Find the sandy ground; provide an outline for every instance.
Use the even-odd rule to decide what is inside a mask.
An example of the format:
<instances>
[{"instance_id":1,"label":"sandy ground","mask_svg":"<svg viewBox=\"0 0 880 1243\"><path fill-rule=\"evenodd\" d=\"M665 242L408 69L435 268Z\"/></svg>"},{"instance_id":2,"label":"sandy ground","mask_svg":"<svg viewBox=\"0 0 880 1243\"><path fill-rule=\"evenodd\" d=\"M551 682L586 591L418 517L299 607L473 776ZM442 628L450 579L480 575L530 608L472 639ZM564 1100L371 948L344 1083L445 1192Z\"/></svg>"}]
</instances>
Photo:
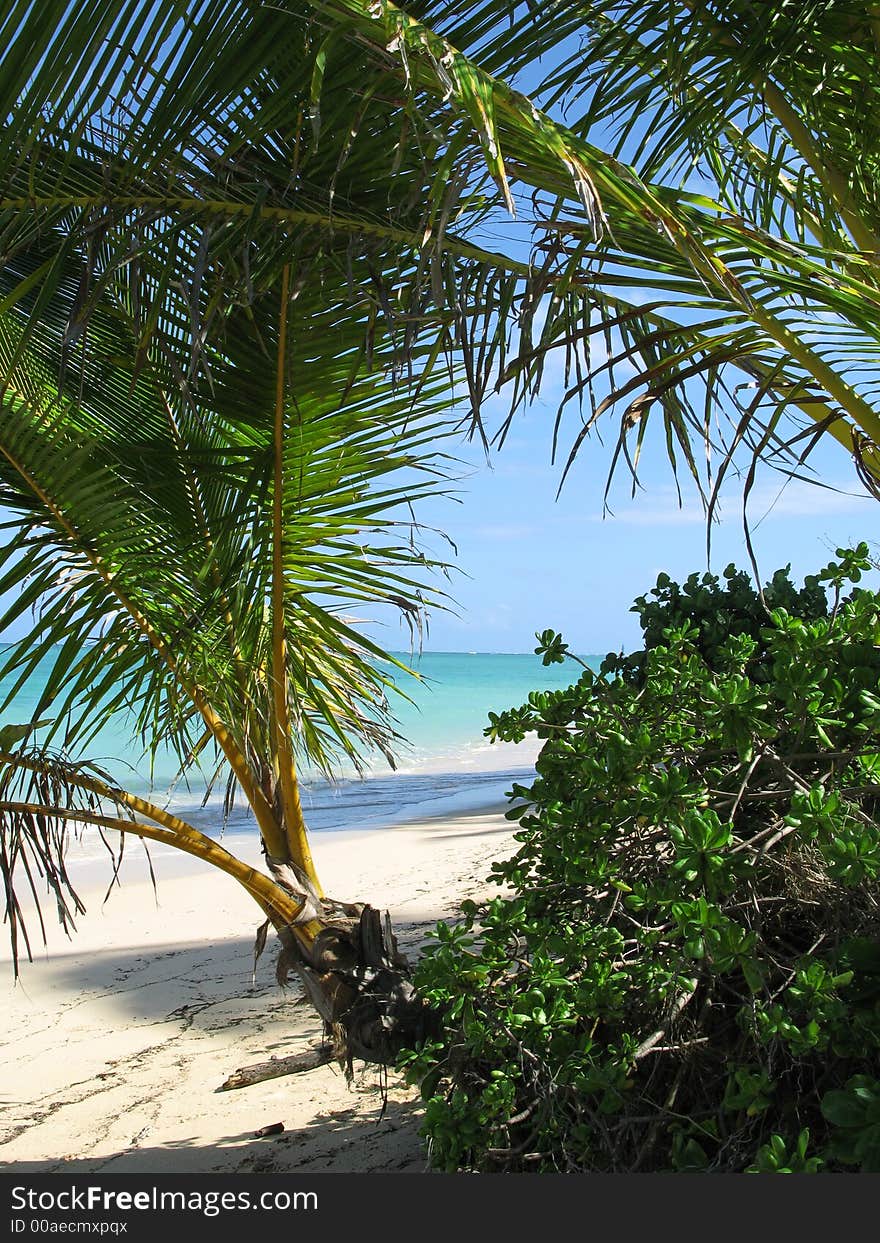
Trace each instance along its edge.
<instances>
[{"instance_id":1,"label":"sandy ground","mask_svg":"<svg viewBox=\"0 0 880 1243\"><path fill-rule=\"evenodd\" d=\"M25 963L17 986L6 962L0 1027L0 1170L7 1172L422 1172L427 1164L418 1132L421 1106L416 1092L390 1073L385 1111L377 1071L366 1069L351 1087L335 1064L235 1091L217 1092L229 1073L242 1066L301 1051L320 1040L320 1023L295 986L282 992L275 981L272 938L252 980L254 935L261 913L235 882L193 860L165 856L155 859L159 895L155 896L139 848L130 850L121 884L102 905L106 879L84 870L81 890L88 908L72 941L50 926L48 952L32 965ZM314 853L326 891L338 898L369 901L390 911L404 949L416 949L430 924L453 913L458 901L493 891L485 882L491 862L509 852L513 826L495 809L368 832L315 834ZM254 1131L281 1122L281 1135L257 1140Z\"/></svg>"}]
</instances>

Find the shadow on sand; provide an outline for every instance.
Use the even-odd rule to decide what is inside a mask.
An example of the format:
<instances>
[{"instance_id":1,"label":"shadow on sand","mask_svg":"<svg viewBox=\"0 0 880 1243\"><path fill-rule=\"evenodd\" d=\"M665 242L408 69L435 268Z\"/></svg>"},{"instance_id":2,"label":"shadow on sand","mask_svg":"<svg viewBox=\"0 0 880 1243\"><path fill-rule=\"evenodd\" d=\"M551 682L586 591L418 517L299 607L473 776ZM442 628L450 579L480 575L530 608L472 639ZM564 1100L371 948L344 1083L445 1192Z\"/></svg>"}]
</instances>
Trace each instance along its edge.
<instances>
[{"instance_id":1,"label":"shadow on sand","mask_svg":"<svg viewBox=\"0 0 880 1243\"><path fill-rule=\"evenodd\" d=\"M30 1173L88 1174L242 1174L362 1172L367 1173L423 1173L428 1167L418 1131L421 1110L416 1102L389 1102L383 1115L377 1094L377 1116L367 1119L354 1107L320 1112L307 1126L258 1140L251 1131L222 1137L211 1144L185 1139L154 1147L140 1146L92 1159L71 1159L57 1162L48 1169L45 1161L0 1162L0 1173L22 1175Z\"/></svg>"}]
</instances>

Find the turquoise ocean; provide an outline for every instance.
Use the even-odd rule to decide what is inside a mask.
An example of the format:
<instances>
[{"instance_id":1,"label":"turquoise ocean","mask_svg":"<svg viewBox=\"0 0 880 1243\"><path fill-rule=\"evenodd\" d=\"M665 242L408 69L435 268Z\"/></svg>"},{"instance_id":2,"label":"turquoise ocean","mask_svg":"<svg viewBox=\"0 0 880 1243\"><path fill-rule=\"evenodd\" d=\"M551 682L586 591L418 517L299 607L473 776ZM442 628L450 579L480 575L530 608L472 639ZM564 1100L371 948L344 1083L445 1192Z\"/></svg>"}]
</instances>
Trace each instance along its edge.
<instances>
[{"instance_id":1,"label":"turquoise ocean","mask_svg":"<svg viewBox=\"0 0 880 1243\"><path fill-rule=\"evenodd\" d=\"M421 676L421 681L409 678L399 681L413 702L394 696L398 731L407 741L398 748L395 770L378 754L364 778L349 773L331 782L318 777L305 778L302 803L310 829L317 832L370 828L438 814L470 811L502 801L513 783L530 780L536 748L533 738L520 746L491 744L483 734L489 714L523 704L532 690L564 688L577 678L581 668L573 661L544 667L536 654L432 652L414 658L399 652ZM175 765L171 756L158 756L152 774L126 714L121 711L87 748L87 755L133 792L150 792L153 800L171 808L212 836L253 831L254 823L246 807L234 807L225 824L222 813L222 781L204 806L206 783L195 774L175 783ZM49 670L48 662L21 688L0 718L0 724L30 721ZM8 692L10 683L0 681L0 702ZM596 669L602 657L586 658Z\"/></svg>"}]
</instances>

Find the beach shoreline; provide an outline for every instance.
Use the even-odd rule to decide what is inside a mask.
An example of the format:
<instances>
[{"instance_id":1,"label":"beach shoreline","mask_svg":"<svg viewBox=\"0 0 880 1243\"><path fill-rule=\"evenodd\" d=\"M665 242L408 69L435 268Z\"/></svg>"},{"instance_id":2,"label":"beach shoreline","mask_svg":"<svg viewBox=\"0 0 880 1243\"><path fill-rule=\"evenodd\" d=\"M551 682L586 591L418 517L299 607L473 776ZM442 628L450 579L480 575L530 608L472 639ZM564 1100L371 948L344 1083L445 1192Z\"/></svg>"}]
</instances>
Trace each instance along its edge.
<instances>
[{"instance_id":1,"label":"beach shoreline","mask_svg":"<svg viewBox=\"0 0 880 1243\"><path fill-rule=\"evenodd\" d=\"M119 883L103 902L110 870L91 859L76 866L76 883L88 909L71 941L47 918L48 951L38 950L13 988L7 945L0 952L6 992L1 1031L4 1119L0 1127L0 1171L24 1173L117 1172L121 1173L422 1172L427 1166L418 1131L421 1109L417 1091L391 1072L384 1110L378 1070L365 1068L350 1086L335 1063L234 1091L217 1092L229 1074L243 1066L303 1051L320 1040L322 1026L296 986L282 991L274 980L274 937L254 971L253 945L261 913L235 881L177 851L154 856L155 893L142 852L132 842L126 850ZM339 899L367 901L390 912L403 950L413 957L437 919L453 917L460 900L492 895L487 879L492 862L510 852L515 824L505 818L506 804L496 801L490 806L453 813L443 807L391 827L315 833L312 846L325 890ZM236 835L235 852L259 867L258 839ZM256 1139L255 1131L282 1122L283 1133Z\"/></svg>"}]
</instances>

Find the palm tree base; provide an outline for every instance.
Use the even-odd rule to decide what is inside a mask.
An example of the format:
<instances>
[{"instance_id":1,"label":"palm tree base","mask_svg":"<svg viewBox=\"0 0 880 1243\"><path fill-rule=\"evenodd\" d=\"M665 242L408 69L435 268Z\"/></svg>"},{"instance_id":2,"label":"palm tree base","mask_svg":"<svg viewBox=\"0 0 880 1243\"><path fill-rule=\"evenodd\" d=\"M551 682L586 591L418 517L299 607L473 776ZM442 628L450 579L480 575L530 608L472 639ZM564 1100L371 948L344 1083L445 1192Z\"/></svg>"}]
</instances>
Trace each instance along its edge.
<instances>
[{"instance_id":1,"label":"palm tree base","mask_svg":"<svg viewBox=\"0 0 880 1243\"><path fill-rule=\"evenodd\" d=\"M367 904L347 904L320 899L322 929L307 945L291 926L277 930L282 947L277 966L277 979L284 986L293 972L300 978L307 996L323 1020L336 1057L350 1077L355 1059L385 1065L393 1064L403 1047L426 1038L435 1027L435 1014L414 989L409 962L400 951L388 915Z\"/></svg>"}]
</instances>

